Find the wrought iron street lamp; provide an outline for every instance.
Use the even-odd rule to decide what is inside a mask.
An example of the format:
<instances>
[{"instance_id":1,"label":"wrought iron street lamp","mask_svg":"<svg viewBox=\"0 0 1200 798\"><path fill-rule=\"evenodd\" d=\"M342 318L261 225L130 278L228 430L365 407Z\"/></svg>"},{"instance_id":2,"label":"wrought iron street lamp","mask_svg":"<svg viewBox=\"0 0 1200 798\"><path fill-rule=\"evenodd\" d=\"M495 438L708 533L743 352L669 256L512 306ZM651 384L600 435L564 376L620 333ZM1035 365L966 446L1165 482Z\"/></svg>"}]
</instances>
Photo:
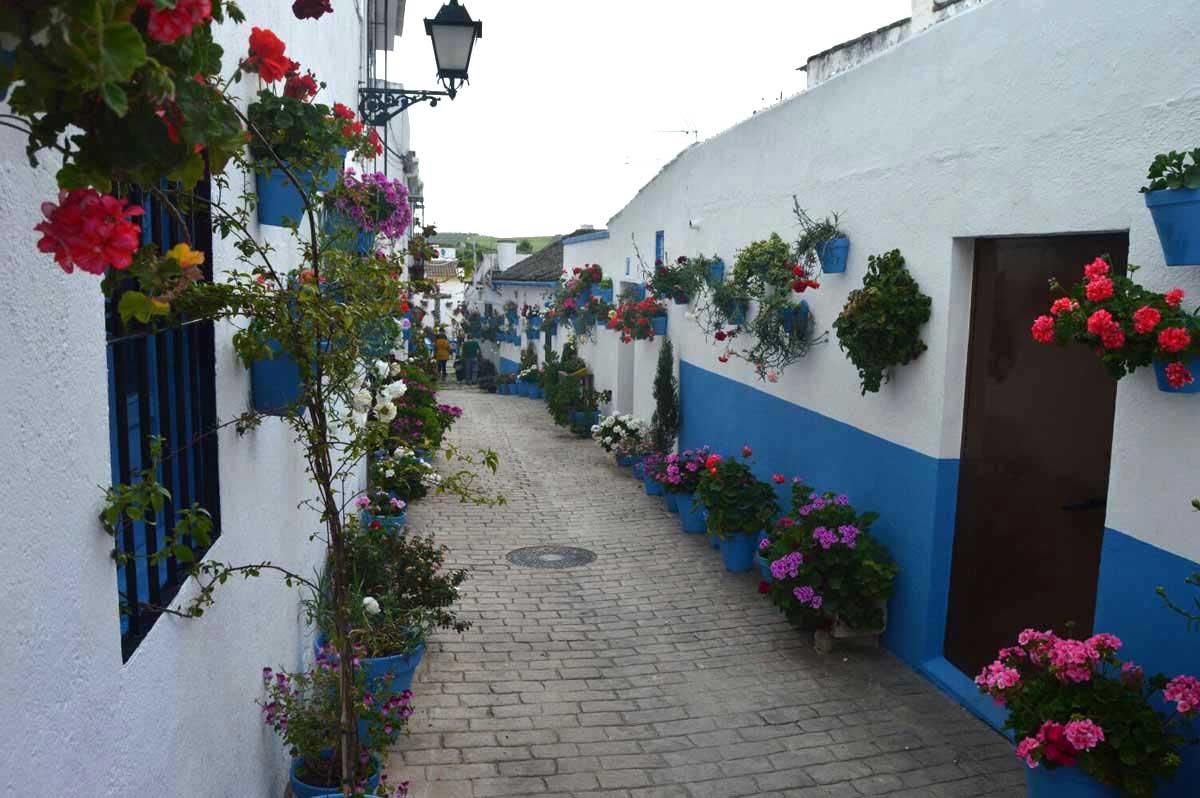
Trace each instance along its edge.
<instances>
[{"instance_id":1,"label":"wrought iron street lamp","mask_svg":"<svg viewBox=\"0 0 1200 798\"><path fill-rule=\"evenodd\" d=\"M446 91L424 90L410 90L386 87L360 87L359 114L365 123L372 126L381 126L412 105L425 100L435 107L442 97L455 98L459 88L468 81L468 71L475 41L482 38L482 22L473 20L465 7L456 0L449 0L433 19L424 19L426 32L432 39L439 79Z\"/></svg>"}]
</instances>

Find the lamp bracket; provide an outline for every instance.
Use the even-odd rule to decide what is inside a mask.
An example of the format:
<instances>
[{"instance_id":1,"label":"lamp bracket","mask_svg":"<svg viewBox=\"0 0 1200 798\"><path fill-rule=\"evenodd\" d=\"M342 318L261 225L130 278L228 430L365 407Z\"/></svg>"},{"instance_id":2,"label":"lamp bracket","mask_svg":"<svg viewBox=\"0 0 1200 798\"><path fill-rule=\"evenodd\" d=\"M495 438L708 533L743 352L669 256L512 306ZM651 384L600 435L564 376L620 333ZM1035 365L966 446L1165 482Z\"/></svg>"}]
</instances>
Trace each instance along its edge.
<instances>
[{"instance_id":1,"label":"lamp bracket","mask_svg":"<svg viewBox=\"0 0 1200 798\"><path fill-rule=\"evenodd\" d=\"M428 101L432 107L436 107L442 97L454 98L456 91L412 90L386 87L359 87L359 116L365 124L376 127L384 125L398 114L404 112L411 106L420 102Z\"/></svg>"}]
</instances>

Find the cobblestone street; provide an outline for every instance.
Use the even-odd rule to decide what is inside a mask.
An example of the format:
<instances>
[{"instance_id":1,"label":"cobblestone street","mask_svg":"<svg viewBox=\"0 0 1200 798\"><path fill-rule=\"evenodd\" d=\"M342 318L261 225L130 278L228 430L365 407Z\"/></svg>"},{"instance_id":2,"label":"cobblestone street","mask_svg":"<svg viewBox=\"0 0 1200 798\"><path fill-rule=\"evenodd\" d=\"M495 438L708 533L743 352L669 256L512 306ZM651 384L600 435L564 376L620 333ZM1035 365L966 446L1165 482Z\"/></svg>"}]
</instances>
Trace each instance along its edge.
<instances>
[{"instance_id":1,"label":"cobblestone street","mask_svg":"<svg viewBox=\"0 0 1200 798\"><path fill-rule=\"evenodd\" d=\"M494 510L432 497L411 509L411 529L432 532L452 550L452 565L471 568L462 607L474 627L465 635L437 634L414 687L416 715L391 759L390 780L410 780L413 798L486 798L490 796L607 796L614 798L728 798L734 796L833 798L860 796L1024 796L1021 768L1008 743L884 650L848 649L823 657L756 592L757 575L727 573L703 536L680 534L678 520L596 447L553 425L541 401L451 389L444 398L466 410L453 437L464 448L493 447L501 456L500 473L487 484L507 495L508 505ZM596 553L595 561L583 567L549 570L512 566L505 556L516 548L551 544L581 547Z\"/></svg>"}]
</instances>

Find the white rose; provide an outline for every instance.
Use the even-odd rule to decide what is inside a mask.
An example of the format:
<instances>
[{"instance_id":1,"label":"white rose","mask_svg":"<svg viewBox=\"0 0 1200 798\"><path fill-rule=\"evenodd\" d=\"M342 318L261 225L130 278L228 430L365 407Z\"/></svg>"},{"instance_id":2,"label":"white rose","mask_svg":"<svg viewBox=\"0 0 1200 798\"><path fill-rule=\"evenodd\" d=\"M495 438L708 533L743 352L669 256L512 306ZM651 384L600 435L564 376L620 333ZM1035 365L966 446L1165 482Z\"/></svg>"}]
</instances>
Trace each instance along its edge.
<instances>
[{"instance_id":1,"label":"white rose","mask_svg":"<svg viewBox=\"0 0 1200 798\"><path fill-rule=\"evenodd\" d=\"M372 396L370 391L364 388L359 388L353 395L352 399L355 410L364 411L370 408L372 401Z\"/></svg>"},{"instance_id":2,"label":"white rose","mask_svg":"<svg viewBox=\"0 0 1200 798\"><path fill-rule=\"evenodd\" d=\"M378 377L382 379L388 376L390 372L390 366L385 361L377 360L374 364L374 370Z\"/></svg>"},{"instance_id":3,"label":"white rose","mask_svg":"<svg viewBox=\"0 0 1200 798\"><path fill-rule=\"evenodd\" d=\"M365 613L370 616L378 615L381 611L381 608L378 602L375 598L369 596L363 598L363 608Z\"/></svg>"},{"instance_id":4,"label":"white rose","mask_svg":"<svg viewBox=\"0 0 1200 798\"><path fill-rule=\"evenodd\" d=\"M384 423L389 423L395 419L397 413L395 405L390 402L384 401L376 405L375 410L376 416L378 420Z\"/></svg>"},{"instance_id":5,"label":"white rose","mask_svg":"<svg viewBox=\"0 0 1200 798\"><path fill-rule=\"evenodd\" d=\"M407 384L402 380L397 380L384 387L383 392L389 399L394 400L401 398L407 393Z\"/></svg>"},{"instance_id":6,"label":"white rose","mask_svg":"<svg viewBox=\"0 0 1200 798\"><path fill-rule=\"evenodd\" d=\"M384 475L386 478L391 479L395 477L395 470L390 468L385 470Z\"/></svg>"},{"instance_id":7,"label":"white rose","mask_svg":"<svg viewBox=\"0 0 1200 798\"><path fill-rule=\"evenodd\" d=\"M402 365L398 362L391 364L390 373L392 377L398 377L403 371Z\"/></svg>"}]
</instances>

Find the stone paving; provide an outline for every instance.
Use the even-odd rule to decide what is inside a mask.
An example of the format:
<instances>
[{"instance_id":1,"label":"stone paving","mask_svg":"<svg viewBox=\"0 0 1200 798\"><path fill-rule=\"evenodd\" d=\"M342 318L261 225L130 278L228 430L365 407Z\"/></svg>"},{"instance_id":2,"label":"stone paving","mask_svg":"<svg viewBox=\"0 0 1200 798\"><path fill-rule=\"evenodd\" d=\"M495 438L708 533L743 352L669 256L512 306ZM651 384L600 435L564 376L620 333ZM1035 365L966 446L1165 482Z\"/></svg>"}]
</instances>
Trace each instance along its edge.
<instances>
[{"instance_id":1,"label":"stone paving","mask_svg":"<svg viewBox=\"0 0 1200 798\"><path fill-rule=\"evenodd\" d=\"M487 484L506 493L508 505L494 510L434 497L413 507L410 523L414 530L431 531L452 550L452 564L471 569L461 608L475 626L462 637L441 633L434 639L414 687L416 715L390 760L389 778L410 781L412 798L487 798L494 796L645 798L840 798L865 795L946 798L1024 796L1021 770L1009 744L884 650L853 649L822 656L756 592L756 576L727 574L702 535L682 535L676 518L592 444L553 426L540 401L463 390L451 399L466 410L453 435L461 447L491 447L501 454L501 472ZM596 552L594 563L573 569L545 570L516 567L504 558L514 548L565 544Z\"/></svg>"}]
</instances>

